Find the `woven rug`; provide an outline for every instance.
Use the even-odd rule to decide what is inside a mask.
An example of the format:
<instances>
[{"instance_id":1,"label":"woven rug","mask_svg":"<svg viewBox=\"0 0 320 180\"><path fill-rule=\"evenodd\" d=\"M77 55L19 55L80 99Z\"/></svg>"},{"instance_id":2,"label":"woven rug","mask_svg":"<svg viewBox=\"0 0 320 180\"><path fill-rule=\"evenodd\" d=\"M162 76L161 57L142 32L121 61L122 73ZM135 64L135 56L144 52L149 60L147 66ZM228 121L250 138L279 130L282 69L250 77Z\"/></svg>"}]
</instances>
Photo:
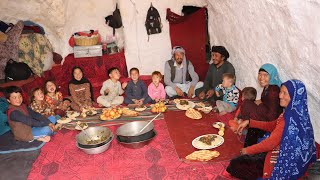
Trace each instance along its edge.
<instances>
[{"instance_id":1,"label":"woven rug","mask_svg":"<svg viewBox=\"0 0 320 180\"><path fill-rule=\"evenodd\" d=\"M28 179L138 179L202 179L231 179L225 171L228 162L214 163L187 163L180 161L177 155L173 144L169 136L167 126L165 120L159 120L154 122L157 135L148 145L138 149L132 149L126 148L119 144L114 139L109 150L97 155L87 155L76 147L75 142L75 137L78 132L64 129L54 136L51 142L45 144L38 158L35 162L29 175ZM111 126L110 128L114 133L117 126Z\"/></svg>"}]
</instances>

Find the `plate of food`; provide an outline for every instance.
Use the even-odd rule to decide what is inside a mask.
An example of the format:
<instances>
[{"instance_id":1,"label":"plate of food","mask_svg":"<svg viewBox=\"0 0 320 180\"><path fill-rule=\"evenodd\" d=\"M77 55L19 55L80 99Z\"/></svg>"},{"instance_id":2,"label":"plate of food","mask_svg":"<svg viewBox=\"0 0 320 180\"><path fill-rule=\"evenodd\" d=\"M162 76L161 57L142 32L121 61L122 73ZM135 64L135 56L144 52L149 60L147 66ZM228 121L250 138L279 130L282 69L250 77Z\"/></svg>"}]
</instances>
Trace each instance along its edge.
<instances>
[{"instance_id":1,"label":"plate of food","mask_svg":"<svg viewBox=\"0 0 320 180\"><path fill-rule=\"evenodd\" d=\"M93 116L97 114L98 112L93 109L88 109L90 110L86 111L86 115L89 116Z\"/></svg>"},{"instance_id":2,"label":"plate of food","mask_svg":"<svg viewBox=\"0 0 320 180\"><path fill-rule=\"evenodd\" d=\"M100 116L100 120L111 120L119 118L122 115L123 111L121 108L109 108L102 110L102 114Z\"/></svg>"},{"instance_id":3,"label":"plate of food","mask_svg":"<svg viewBox=\"0 0 320 180\"><path fill-rule=\"evenodd\" d=\"M80 113L76 111L67 111L66 115L67 113L67 117L71 118L75 118L81 115L80 114Z\"/></svg>"},{"instance_id":4,"label":"plate of food","mask_svg":"<svg viewBox=\"0 0 320 180\"><path fill-rule=\"evenodd\" d=\"M207 135L202 135L196 138L192 141L192 144L195 148L203 150L210 149L218 147L224 143L224 138L222 136L215 134L205 134Z\"/></svg>"},{"instance_id":5,"label":"plate of food","mask_svg":"<svg viewBox=\"0 0 320 180\"><path fill-rule=\"evenodd\" d=\"M199 110L205 113L206 114L210 113L213 108L212 107L212 106L207 107L205 106L206 107L196 108Z\"/></svg>"},{"instance_id":6,"label":"plate of food","mask_svg":"<svg viewBox=\"0 0 320 180\"><path fill-rule=\"evenodd\" d=\"M141 112L147 109L148 108L144 105L141 105L137 107L136 106L135 111Z\"/></svg>"},{"instance_id":7,"label":"plate of food","mask_svg":"<svg viewBox=\"0 0 320 180\"><path fill-rule=\"evenodd\" d=\"M83 130L88 128L88 124L87 123L78 121L76 124L75 129L78 130Z\"/></svg>"},{"instance_id":8,"label":"plate of food","mask_svg":"<svg viewBox=\"0 0 320 180\"><path fill-rule=\"evenodd\" d=\"M226 125L222 122L214 122L212 125L213 127L218 129L226 127L224 126Z\"/></svg>"},{"instance_id":9,"label":"plate of food","mask_svg":"<svg viewBox=\"0 0 320 180\"><path fill-rule=\"evenodd\" d=\"M195 107L195 103L194 102L183 99L175 99L174 102L176 103L176 107L181 110L187 110L189 108L193 108Z\"/></svg>"},{"instance_id":10,"label":"plate of food","mask_svg":"<svg viewBox=\"0 0 320 180\"><path fill-rule=\"evenodd\" d=\"M202 118L202 116L200 112L192 108L188 108L185 113L186 116L192 119L196 119L197 120Z\"/></svg>"},{"instance_id":11,"label":"plate of food","mask_svg":"<svg viewBox=\"0 0 320 180\"><path fill-rule=\"evenodd\" d=\"M59 119L58 118L57 123L61 124L65 124L71 122L72 120L72 118L64 117L63 117Z\"/></svg>"}]
</instances>

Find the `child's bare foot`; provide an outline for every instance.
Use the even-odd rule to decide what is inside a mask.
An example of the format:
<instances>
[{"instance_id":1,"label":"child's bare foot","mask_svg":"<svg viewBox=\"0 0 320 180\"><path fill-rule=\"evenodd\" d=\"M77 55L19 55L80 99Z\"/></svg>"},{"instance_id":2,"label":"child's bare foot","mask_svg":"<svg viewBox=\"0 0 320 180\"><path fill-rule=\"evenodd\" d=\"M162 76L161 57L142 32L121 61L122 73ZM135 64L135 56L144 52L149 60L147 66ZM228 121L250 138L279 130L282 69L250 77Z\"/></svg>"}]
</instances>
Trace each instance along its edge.
<instances>
[{"instance_id":1,"label":"child's bare foot","mask_svg":"<svg viewBox=\"0 0 320 180\"><path fill-rule=\"evenodd\" d=\"M55 130L53 131L58 131L62 129L62 124L56 124L55 126Z\"/></svg>"},{"instance_id":2,"label":"child's bare foot","mask_svg":"<svg viewBox=\"0 0 320 180\"><path fill-rule=\"evenodd\" d=\"M99 107L103 107L103 105L99 103L98 106Z\"/></svg>"},{"instance_id":3,"label":"child's bare foot","mask_svg":"<svg viewBox=\"0 0 320 180\"><path fill-rule=\"evenodd\" d=\"M45 137L41 137L35 140L38 140L36 141L48 142L52 139L51 138L50 136L43 136Z\"/></svg>"}]
</instances>

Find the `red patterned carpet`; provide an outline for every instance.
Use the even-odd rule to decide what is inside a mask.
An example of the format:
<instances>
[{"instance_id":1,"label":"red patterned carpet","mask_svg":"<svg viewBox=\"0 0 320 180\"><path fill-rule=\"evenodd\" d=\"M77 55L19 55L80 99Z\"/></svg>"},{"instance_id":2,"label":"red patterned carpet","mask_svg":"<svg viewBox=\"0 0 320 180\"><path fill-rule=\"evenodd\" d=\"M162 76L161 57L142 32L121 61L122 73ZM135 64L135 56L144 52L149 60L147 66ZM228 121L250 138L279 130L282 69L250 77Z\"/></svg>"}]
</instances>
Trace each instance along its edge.
<instances>
[{"instance_id":1,"label":"red patterned carpet","mask_svg":"<svg viewBox=\"0 0 320 180\"><path fill-rule=\"evenodd\" d=\"M97 155L88 155L78 149L75 145L75 137L78 131L63 130L54 136L51 142L47 143L41 150L39 157L35 162L29 175L28 179L67 179L71 180L76 179L161 179L231 179L225 171L228 162L216 163L185 163L180 161L177 155L173 144L170 138L165 120L157 120L155 123L155 128L157 131L157 136L149 145L139 149L129 149L122 146L113 140L111 148L104 153ZM115 133L116 126L110 127Z\"/></svg>"}]
</instances>

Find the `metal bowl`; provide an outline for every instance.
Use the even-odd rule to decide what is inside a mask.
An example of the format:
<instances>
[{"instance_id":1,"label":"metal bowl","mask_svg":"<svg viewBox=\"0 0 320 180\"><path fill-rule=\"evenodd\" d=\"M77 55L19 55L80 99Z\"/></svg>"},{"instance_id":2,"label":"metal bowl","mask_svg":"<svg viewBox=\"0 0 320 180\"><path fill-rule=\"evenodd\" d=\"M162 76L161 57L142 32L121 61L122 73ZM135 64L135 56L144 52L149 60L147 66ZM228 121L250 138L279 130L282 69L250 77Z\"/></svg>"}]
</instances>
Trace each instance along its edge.
<instances>
[{"instance_id":1,"label":"metal bowl","mask_svg":"<svg viewBox=\"0 0 320 180\"><path fill-rule=\"evenodd\" d=\"M90 127L80 132L76 137L76 142L83 148L94 148L101 147L100 145L106 144L112 140L113 134L111 130L109 128L105 127Z\"/></svg>"},{"instance_id":2,"label":"metal bowl","mask_svg":"<svg viewBox=\"0 0 320 180\"><path fill-rule=\"evenodd\" d=\"M116 137L118 138L116 138L118 142L119 143L125 147L133 149L136 149L144 147L144 146L149 144L151 141L156 135L157 134L156 131L152 130L149 132L152 132L152 136L150 138L136 142L124 142L119 139L119 136Z\"/></svg>"},{"instance_id":3,"label":"metal bowl","mask_svg":"<svg viewBox=\"0 0 320 180\"><path fill-rule=\"evenodd\" d=\"M138 136L144 134L148 132L154 128L154 126L153 122L148 125L142 132L139 132L143 127L149 123L148 121L137 121L133 122L127 123L123 125L118 128L116 134L117 136L130 137Z\"/></svg>"},{"instance_id":4,"label":"metal bowl","mask_svg":"<svg viewBox=\"0 0 320 180\"><path fill-rule=\"evenodd\" d=\"M105 144L101 146L93 148L83 148L79 146L79 143L76 143L77 147L83 151L88 154L97 154L101 153L105 151L110 147L113 137L113 135L111 139L111 140Z\"/></svg>"},{"instance_id":5,"label":"metal bowl","mask_svg":"<svg viewBox=\"0 0 320 180\"><path fill-rule=\"evenodd\" d=\"M146 140L154 136L154 131L153 129L143 134L136 136L124 136L118 135L117 138L119 141L126 143L138 142Z\"/></svg>"}]
</instances>

